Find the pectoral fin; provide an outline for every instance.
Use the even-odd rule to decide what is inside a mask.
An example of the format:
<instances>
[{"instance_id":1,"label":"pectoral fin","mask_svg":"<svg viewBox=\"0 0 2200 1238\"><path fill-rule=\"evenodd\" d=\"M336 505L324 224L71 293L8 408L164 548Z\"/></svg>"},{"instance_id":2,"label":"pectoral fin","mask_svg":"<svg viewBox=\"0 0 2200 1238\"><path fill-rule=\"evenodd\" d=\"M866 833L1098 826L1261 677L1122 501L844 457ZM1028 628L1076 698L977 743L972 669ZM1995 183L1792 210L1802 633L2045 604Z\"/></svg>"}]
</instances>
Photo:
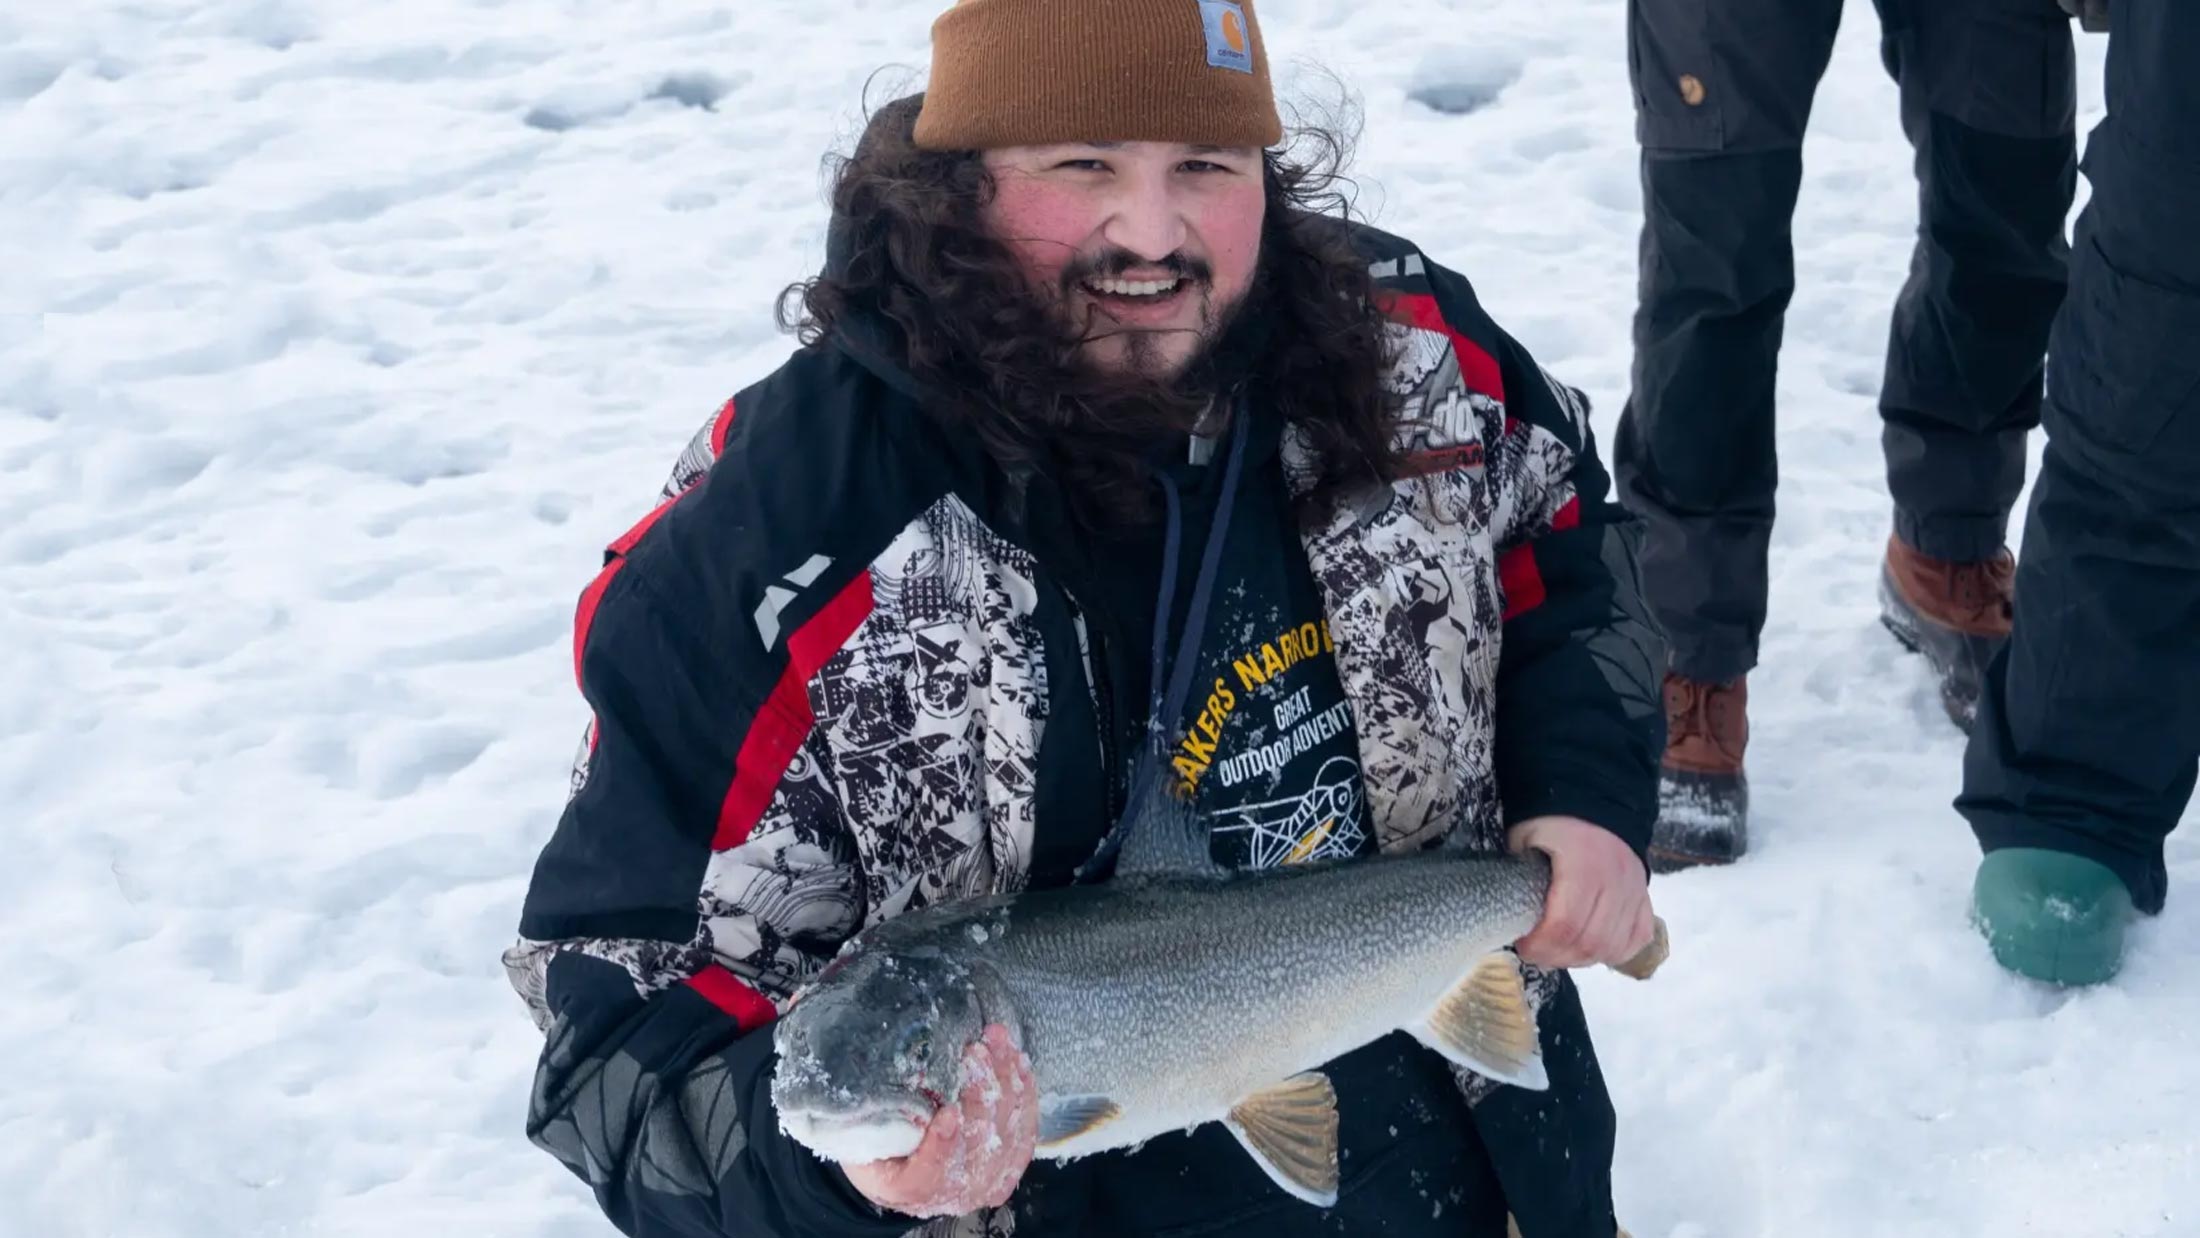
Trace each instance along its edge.
<instances>
[{"instance_id":1,"label":"pectoral fin","mask_svg":"<svg viewBox=\"0 0 2200 1238\"><path fill-rule=\"evenodd\" d=\"M1037 1143L1042 1147L1057 1145L1096 1129L1119 1116L1121 1107L1105 1096L1077 1096L1057 1098L1042 1098Z\"/></svg>"},{"instance_id":2,"label":"pectoral fin","mask_svg":"<svg viewBox=\"0 0 2200 1238\"><path fill-rule=\"evenodd\" d=\"M1224 1123L1263 1170L1287 1193L1316 1206L1328 1208L1336 1203L1339 1177L1338 1120L1335 1091L1326 1076L1318 1072L1305 1072L1243 1099L1231 1109Z\"/></svg>"},{"instance_id":3,"label":"pectoral fin","mask_svg":"<svg viewBox=\"0 0 2200 1238\"><path fill-rule=\"evenodd\" d=\"M1539 1091L1548 1087L1533 1010L1527 999L1518 958L1508 951L1489 955L1469 976L1442 998L1423 1022L1406 1030L1451 1061L1497 1081Z\"/></svg>"}]
</instances>

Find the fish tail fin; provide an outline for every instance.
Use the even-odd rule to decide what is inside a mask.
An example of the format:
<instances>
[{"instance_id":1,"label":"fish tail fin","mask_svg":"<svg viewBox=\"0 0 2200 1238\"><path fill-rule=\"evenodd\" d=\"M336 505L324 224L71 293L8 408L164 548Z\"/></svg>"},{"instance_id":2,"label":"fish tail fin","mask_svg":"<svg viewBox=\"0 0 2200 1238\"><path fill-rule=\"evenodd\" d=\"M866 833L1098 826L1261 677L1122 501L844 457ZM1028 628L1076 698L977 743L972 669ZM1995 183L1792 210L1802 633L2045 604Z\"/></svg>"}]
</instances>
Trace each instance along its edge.
<instances>
[{"instance_id":1,"label":"fish tail fin","mask_svg":"<svg viewBox=\"0 0 2200 1238\"><path fill-rule=\"evenodd\" d=\"M1648 981L1670 956L1670 942L1668 929L1662 918L1654 917L1652 940L1635 955L1626 961L1612 966L1613 970L1632 979Z\"/></svg>"}]
</instances>

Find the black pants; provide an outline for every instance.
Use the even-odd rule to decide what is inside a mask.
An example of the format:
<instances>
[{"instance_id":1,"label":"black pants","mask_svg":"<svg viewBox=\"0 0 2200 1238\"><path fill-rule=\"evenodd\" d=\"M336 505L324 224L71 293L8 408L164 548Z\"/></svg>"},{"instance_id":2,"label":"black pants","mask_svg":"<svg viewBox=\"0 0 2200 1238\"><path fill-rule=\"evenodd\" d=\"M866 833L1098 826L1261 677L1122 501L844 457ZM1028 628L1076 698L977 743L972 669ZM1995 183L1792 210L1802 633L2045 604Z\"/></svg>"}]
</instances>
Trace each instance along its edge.
<instances>
[{"instance_id":1,"label":"black pants","mask_svg":"<svg viewBox=\"0 0 2200 1238\"><path fill-rule=\"evenodd\" d=\"M1645 593L1669 636L1673 669L1696 679L1730 679L1755 665L1766 608L1767 556L1775 493L1774 378L1784 313L1795 285L1790 223L1801 180L1801 147L1815 89L1831 56L1842 0L1630 0L1630 43L1645 196L1632 397L1621 419L1614 460L1623 500L1646 519ZM1897 533L1926 555L1963 562L1989 558L2003 546L2008 513L2024 483L2024 434L2039 422L2042 353L2067 280L2063 228L2076 183L2074 54L2070 24L2053 0L1880 0L1884 60L1899 84L1903 125L1915 152L1921 223L1909 277L1895 307L1881 398L1884 446Z\"/></svg>"},{"instance_id":2,"label":"black pants","mask_svg":"<svg viewBox=\"0 0 2200 1238\"><path fill-rule=\"evenodd\" d=\"M2011 645L1991 669L1969 750L1961 808L1987 850L2011 846L2050 847L2091 857L2120 873L2143 910L2159 911L2166 885L2162 844L2188 801L2200 762L2200 204L2200 7L2191 0L2114 0L2107 81L2108 118L2092 133L2085 164L2093 195L2077 227L2069 302L2055 323L2048 364L2047 449L2027 520Z\"/></svg>"}]
</instances>

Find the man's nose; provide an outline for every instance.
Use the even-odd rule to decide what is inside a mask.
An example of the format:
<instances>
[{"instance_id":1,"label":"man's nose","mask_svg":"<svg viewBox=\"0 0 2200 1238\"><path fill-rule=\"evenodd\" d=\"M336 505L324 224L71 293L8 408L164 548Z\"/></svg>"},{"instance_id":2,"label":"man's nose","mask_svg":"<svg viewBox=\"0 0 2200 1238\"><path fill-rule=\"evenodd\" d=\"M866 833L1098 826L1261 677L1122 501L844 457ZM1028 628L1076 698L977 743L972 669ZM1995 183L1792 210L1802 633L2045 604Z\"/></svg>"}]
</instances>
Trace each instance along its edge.
<instances>
[{"instance_id":1,"label":"man's nose","mask_svg":"<svg viewBox=\"0 0 2200 1238\"><path fill-rule=\"evenodd\" d=\"M1103 239L1111 245L1130 252L1146 262L1158 264L1180 250L1189 236L1183 212L1171 193L1165 177L1138 178L1126 185L1102 234Z\"/></svg>"}]
</instances>

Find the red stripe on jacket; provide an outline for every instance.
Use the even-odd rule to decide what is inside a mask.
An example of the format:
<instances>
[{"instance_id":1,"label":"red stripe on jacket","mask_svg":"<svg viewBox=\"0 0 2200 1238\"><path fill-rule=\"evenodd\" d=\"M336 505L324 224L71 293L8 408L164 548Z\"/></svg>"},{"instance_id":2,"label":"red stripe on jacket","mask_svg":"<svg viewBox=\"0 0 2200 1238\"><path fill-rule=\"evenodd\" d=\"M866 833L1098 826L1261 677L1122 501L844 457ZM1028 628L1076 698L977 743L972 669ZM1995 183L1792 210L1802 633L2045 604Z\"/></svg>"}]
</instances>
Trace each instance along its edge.
<instances>
[{"instance_id":1,"label":"red stripe on jacket","mask_svg":"<svg viewBox=\"0 0 2200 1238\"><path fill-rule=\"evenodd\" d=\"M678 500L674 498L662 502L606 549L604 567L580 595L576 613L574 644L574 670L576 682L586 689L582 677L582 667L588 636L601 601L611 582L625 566L626 556Z\"/></svg>"},{"instance_id":2,"label":"red stripe on jacket","mask_svg":"<svg viewBox=\"0 0 2200 1238\"><path fill-rule=\"evenodd\" d=\"M1509 621L1540 606L1548 596L1531 541L1515 547L1501 556L1499 564L1500 578L1505 600L1504 620ZM1561 507L1552 519L1550 531L1556 532L1578 527L1581 519L1580 501L1576 496Z\"/></svg>"},{"instance_id":3,"label":"red stripe on jacket","mask_svg":"<svg viewBox=\"0 0 2200 1238\"><path fill-rule=\"evenodd\" d=\"M1505 397L1500 364L1488 351L1452 327L1443 317L1434 296L1425 294L1393 294L1378 298L1383 310L1393 321L1425 330L1440 332L1451 340L1458 360L1463 381L1468 388L1502 403Z\"/></svg>"},{"instance_id":4,"label":"red stripe on jacket","mask_svg":"<svg viewBox=\"0 0 2200 1238\"><path fill-rule=\"evenodd\" d=\"M736 408L734 399L728 399L717 415L713 423L710 440L713 459L723 455L726 440L734 420Z\"/></svg>"},{"instance_id":5,"label":"red stripe on jacket","mask_svg":"<svg viewBox=\"0 0 2200 1238\"><path fill-rule=\"evenodd\" d=\"M735 1019L741 1031L746 1032L770 1023L777 1017L776 1007L769 999L720 965L711 964L683 983L724 1012Z\"/></svg>"},{"instance_id":6,"label":"red stripe on jacket","mask_svg":"<svg viewBox=\"0 0 2200 1238\"><path fill-rule=\"evenodd\" d=\"M762 817L794 757L816 722L808 694L808 683L850 639L875 608L870 573L866 571L857 576L817 613L787 637L788 665L754 719L736 757L735 776L723 800L712 845L720 852L743 844Z\"/></svg>"}]
</instances>

